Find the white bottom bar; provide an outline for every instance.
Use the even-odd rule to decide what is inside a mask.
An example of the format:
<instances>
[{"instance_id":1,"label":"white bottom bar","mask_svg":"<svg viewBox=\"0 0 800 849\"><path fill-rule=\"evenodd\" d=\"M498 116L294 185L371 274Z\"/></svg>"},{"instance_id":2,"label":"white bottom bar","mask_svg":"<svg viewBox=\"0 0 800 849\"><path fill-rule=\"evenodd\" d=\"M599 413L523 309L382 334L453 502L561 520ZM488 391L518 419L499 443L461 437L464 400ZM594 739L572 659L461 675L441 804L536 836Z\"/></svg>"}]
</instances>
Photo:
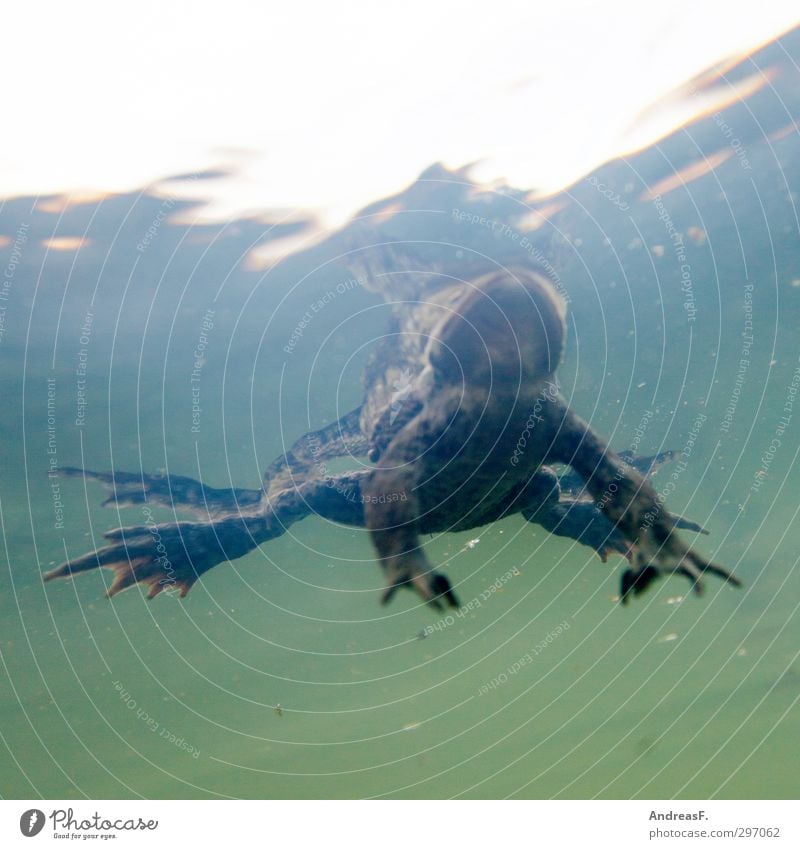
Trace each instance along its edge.
<instances>
[{"instance_id":1,"label":"white bottom bar","mask_svg":"<svg viewBox=\"0 0 800 849\"><path fill-rule=\"evenodd\" d=\"M800 804L788 801L698 801L677 803L658 801L483 801L312 801L51 801L0 801L0 846L35 846L35 841L62 844L73 843L160 847L218 844L223 841L226 847L281 847L339 845L385 849L443 845L465 849L497 845L533 847L581 846L632 849L650 845L675 847L708 845L718 847L771 846L776 848L800 846Z\"/></svg>"}]
</instances>

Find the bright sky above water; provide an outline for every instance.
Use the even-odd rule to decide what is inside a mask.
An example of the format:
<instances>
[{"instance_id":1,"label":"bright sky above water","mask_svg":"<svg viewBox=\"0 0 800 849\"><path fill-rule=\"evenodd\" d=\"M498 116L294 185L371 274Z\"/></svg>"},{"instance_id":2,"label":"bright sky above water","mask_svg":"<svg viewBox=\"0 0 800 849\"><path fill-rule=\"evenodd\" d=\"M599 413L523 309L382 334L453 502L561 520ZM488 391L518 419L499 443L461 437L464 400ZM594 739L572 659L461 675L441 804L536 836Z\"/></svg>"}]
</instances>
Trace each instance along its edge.
<instances>
[{"instance_id":1,"label":"bright sky above water","mask_svg":"<svg viewBox=\"0 0 800 849\"><path fill-rule=\"evenodd\" d=\"M646 140L640 127L635 138L629 132L643 110L708 65L749 49L789 28L800 19L795 0L775 0L755 6L738 0L678 0L644 3L630 0L472 3L411 0L400 5L370 2L251 3L235 0L219 3L90 0L77 5L45 0L15 7L4 49L6 74L15 80L7 89L0 180L2 195L129 190L171 175L218 167L235 168L235 177L187 186L187 193L213 200L208 212L217 218L266 209L312 211L333 224L370 202L401 188L436 160L455 168L479 160L475 175L486 180L505 178L518 187L556 190L603 161ZM651 139L668 128L663 122L649 127Z\"/></svg>"}]
</instances>

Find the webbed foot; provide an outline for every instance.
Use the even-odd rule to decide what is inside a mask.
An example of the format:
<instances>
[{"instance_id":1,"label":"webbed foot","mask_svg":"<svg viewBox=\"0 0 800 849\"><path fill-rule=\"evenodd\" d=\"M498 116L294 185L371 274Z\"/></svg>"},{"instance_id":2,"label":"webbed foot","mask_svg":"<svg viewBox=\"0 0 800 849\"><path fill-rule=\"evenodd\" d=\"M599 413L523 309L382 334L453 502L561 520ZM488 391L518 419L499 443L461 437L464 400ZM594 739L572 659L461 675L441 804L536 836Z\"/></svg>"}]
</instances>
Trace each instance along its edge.
<instances>
[{"instance_id":1,"label":"webbed foot","mask_svg":"<svg viewBox=\"0 0 800 849\"><path fill-rule=\"evenodd\" d=\"M633 568L626 570L621 577L620 599L623 604L627 603L631 595L639 596L657 579L665 574L676 573L683 575L691 582L692 589L698 596L704 592L703 578L705 574L714 575L737 587L742 585L741 581L727 569L710 562L689 548L672 532L671 523L678 526L671 516L642 531L637 543L632 546L633 558Z\"/></svg>"},{"instance_id":2,"label":"webbed foot","mask_svg":"<svg viewBox=\"0 0 800 849\"><path fill-rule=\"evenodd\" d=\"M680 451L668 450L653 455L637 456L630 450L622 450L617 456L622 460L624 464L639 472L646 478L656 475L662 466L673 461L680 455ZM561 473L558 479L561 494L577 499L586 491L586 484L583 478L573 469L569 468Z\"/></svg>"},{"instance_id":3,"label":"webbed foot","mask_svg":"<svg viewBox=\"0 0 800 849\"><path fill-rule=\"evenodd\" d=\"M148 598L152 598L167 589L174 589L183 597L202 574L221 562L239 557L257 545L263 533L264 522L255 518L231 517L215 522L195 523L187 522L118 528L103 534L112 543L97 550L64 562L44 575L44 581L68 577L100 567L106 567L114 571L114 578L106 594L109 598L138 583L148 588Z\"/></svg>"}]
</instances>

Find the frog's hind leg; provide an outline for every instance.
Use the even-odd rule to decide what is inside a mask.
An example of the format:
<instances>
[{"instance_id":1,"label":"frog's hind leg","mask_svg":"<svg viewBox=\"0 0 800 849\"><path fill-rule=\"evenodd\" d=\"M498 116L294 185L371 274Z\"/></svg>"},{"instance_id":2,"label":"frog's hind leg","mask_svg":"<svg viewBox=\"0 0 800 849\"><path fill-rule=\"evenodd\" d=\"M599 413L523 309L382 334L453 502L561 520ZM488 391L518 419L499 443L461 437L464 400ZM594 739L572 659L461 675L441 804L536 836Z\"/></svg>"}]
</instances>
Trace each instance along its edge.
<instances>
[{"instance_id":1,"label":"frog's hind leg","mask_svg":"<svg viewBox=\"0 0 800 849\"><path fill-rule=\"evenodd\" d=\"M708 561L688 547L675 532L681 521L664 510L654 489L637 471L611 451L586 423L561 404L557 412L558 421L553 421L555 437L552 444L550 461L570 464L585 481L597 507L630 544L632 566L622 575L621 598L625 603L630 595L640 595L660 575L675 572L682 574L690 580L696 593L703 592L703 575L711 574L739 587L740 581L726 569Z\"/></svg>"},{"instance_id":2,"label":"frog's hind leg","mask_svg":"<svg viewBox=\"0 0 800 849\"><path fill-rule=\"evenodd\" d=\"M216 517L248 510L259 503L263 494L261 490L238 488L218 489L191 478L180 475L135 473L120 471L106 473L65 466L59 471L67 477L78 477L99 482L105 486L109 496L102 502L102 506L114 506L121 508L139 505L162 506L202 518Z\"/></svg>"},{"instance_id":3,"label":"frog's hind leg","mask_svg":"<svg viewBox=\"0 0 800 849\"><path fill-rule=\"evenodd\" d=\"M73 467L63 467L59 472L68 477L81 477L99 482L106 487L109 496L102 502L104 506L128 507L139 505L161 506L199 518L215 518L249 511L264 498L264 489L232 488L216 488L186 476L123 471L99 472ZM349 454L356 456L366 453L368 443L359 428L360 406L332 424L317 431L305 434L294 443L288 452L271 463L265 475L265 487L271 484L275 487L299 485L311 474L324 468L324 460Z\"/></svg>"},{"instance_id":4,"label":"frog's hind leg","mask_svg":"<svg viewBox=\"0 0 800 849\"><path fill-rule=\"evenodd\" d=\"M326 461L336 458L350 456L355 457L366 456L369 447L367 439L361 428L361 405L336 421L318 430L307 433L296 440L285 454L279 456L268 466L264 474L263 488L265 492L274 491L293 485L298 485L310 477L325 478L329 476Z\"/></svg>"},{"instance_id":5,"label":"frog's hind leg","mask_svg":"<svg viewBox=\"0 0 800 849\"><path fill-rule=\"evenodd\" d=\"M145 525L117 528L103 534L108 544L88 553L67 560L43 576L46 581L69 577L101 567L112 569L114 578L106 594L110 597L136 584L144 586L150 599L165 590L174 589L183 597L200 576L221 562L238 559L262 543L280 536L294 523L310 515L318 515L333 521L355 526L364 526L363 503L360 486L366 472L358 471L331 478L330 484L317 480L307 482L298 488L286 490L247 512L228 514L203 521L155 524L149 520Z\"/></svg>"}]
</instances>

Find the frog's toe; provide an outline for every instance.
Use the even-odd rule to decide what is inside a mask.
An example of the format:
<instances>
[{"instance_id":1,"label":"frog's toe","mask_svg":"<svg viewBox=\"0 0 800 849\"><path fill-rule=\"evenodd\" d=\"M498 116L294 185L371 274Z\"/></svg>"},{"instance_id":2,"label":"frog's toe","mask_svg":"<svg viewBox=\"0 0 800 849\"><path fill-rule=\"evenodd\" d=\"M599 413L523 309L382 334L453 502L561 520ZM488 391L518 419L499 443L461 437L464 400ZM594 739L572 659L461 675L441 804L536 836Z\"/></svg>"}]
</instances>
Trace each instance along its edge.
<instances>
[{"instance_id":1,"label":"frog's toe","mask_svg":"<svg viewBox=\"0 0 800 849\"><path fill-rule=\"evenodd\" d=\"M690 581L692 590L696 595L702 595L705 589L703 580L706 575L713 575L739 588L743 584L735 575L725 568L706 560L700 555L685 546L668 528L660 527L655 530L649 528L635 548L634 567L623 573L621 587L621 601L625 604L631 595L637 596L644 592L656 579L662 575L673 573L681 574Z\"/></svg>"},{"instance_id":2,"label":"frog's toe","mask_svg":"<svg viewBox=\"0 0 800 849\"><path fill-rule=\"evenodd\" d=\"M410 555L395 560L392 564L386 566L387 586L381 600L384 605L391 601L398 589L405 587L416 592L420 598L435 609L441 610L447 607L458 607L459 603L448 578L444 575L427 568L427 560Z\"/></svg>"}]
</instances>

